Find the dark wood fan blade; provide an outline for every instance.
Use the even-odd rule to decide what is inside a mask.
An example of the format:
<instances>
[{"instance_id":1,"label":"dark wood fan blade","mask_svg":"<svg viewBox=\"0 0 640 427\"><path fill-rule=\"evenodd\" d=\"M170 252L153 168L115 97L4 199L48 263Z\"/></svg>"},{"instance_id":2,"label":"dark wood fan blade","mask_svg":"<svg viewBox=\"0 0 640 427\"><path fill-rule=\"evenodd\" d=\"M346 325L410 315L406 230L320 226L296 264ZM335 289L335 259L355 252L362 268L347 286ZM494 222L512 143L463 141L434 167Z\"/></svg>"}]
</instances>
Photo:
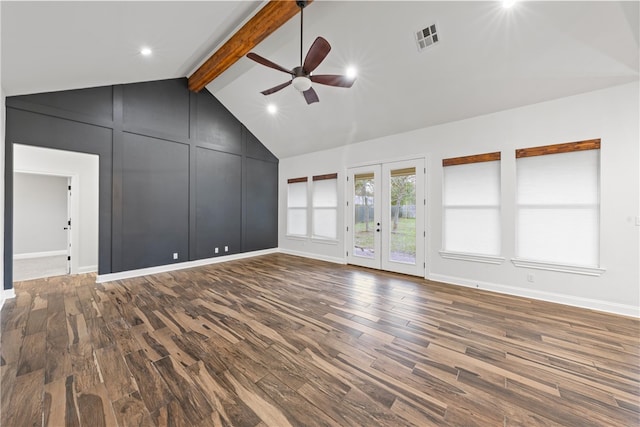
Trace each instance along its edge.
<instances>
[{"instance_id":1,"label":"dark wood fan blade","mask_svg":"<svg viewBox=\"0 0 640 427\"><path fill-rule=\"evenodd\" d=\"M309 77L311 81L317 83L330 86L349 88L352 86L355 81L355 78L349 78L345 76L341 75L313 75Z\"/></svg>"},{"instance_id":2,"label":"dark wood fan blade","mask_svg":"<svg viewBox=\"0 0 640 427\"><path fill-rule=\"evenodd\" d=\"M290 81L284 83L266 90L261 92L264 95L269 95L278 91L288 86L292 83L291 79Z\"/></svg>"},{"instance_id":3,"label":"dark wood fan blade","mask_svg":"<svg viewBox=\"0 0 640 427\"><path fill-rule=\"evenodd\" d=\"M303 92L303 94L308 105L319 101L317 94L313 88L311 88L306 91Z\"/></svg>"},{"instance_id":4,"label":"dark wood fan blade","mask_svg":"<svg viewBox=\"0 0 640 427\"><path fill-rule=\"evenodd\" d=\"M262 65L267 66L267 67L281 71L291 75L294 73L290 70L288 70L281 66L263 57L252 52L247 54L247 57Z\"/></svg>"},{"instance_id":5,"label":"dark wood fan blade","mask_svg":"<svg viewBox=\"0 0 640 427\"><path fill-rule=\"evenodd\" d=\"M314 71L317 67L325 58L328 54L331 49L330 44L323 37L318 37L314 42L310 48L304 61L303 68L304 72L308 74Z\"/></svg>"}]
</instances>

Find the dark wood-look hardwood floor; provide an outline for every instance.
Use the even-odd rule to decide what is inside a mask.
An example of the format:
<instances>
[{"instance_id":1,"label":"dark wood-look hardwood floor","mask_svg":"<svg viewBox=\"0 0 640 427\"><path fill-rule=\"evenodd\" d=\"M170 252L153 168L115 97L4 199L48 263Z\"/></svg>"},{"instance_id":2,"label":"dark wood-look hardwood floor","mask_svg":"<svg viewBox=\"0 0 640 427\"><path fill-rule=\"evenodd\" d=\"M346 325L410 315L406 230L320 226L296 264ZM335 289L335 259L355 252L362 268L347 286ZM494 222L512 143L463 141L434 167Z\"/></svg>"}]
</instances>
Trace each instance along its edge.
<instances>
[{"instance_id":1,"label":"dark wood-look hardwood floor","mask_svg":"<svg viewBox=\"0 0 640 427\"><path fill-rule=\"evenodd\" d=\"M276 426L630 426L639 425L639 320L426 281L399 275L275 254L256 258L96 285L92 274L16 283L16 298L5 303L1 315L1 426Z\"/></svg>"}]
</instances>

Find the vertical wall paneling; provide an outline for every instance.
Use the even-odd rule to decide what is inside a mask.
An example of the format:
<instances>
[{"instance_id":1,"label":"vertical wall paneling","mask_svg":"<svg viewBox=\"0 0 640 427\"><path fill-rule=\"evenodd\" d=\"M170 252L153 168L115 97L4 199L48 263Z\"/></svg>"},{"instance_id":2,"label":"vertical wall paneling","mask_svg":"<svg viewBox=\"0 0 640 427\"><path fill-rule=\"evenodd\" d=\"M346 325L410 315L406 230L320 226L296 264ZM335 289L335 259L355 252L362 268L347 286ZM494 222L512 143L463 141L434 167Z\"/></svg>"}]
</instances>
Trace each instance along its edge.
<instances>
[{"instance_id":1,"label":"vertical wall paneling","mask_svg":"<svg viewBox=\"0 0 640 427\"><path fill-rule=\"evenodd\" d=\"M189 104L190 94L186 86L186 81L182 79L148 82L135 84L123 85L123 127L127 131L154 136L163 136L171 140L186 140L189 136Z\"/></svg>"},{"instance_id":2,"label":"vertical wall paneling","mask_svg":"<svg viewBox=\"0 0 640 427\"><path fill-rule=\"evenodd\" d=\"M273 247L271 230L277 229L277 214L275 218L270 212L277 211L277 201L278 191L277 187L278 177L278 167L277 163L248 158L245 163L246 169L246 204L245 217L246 221L245 232L245 250L250 251Z\"/></svg>"},{"instance_id":3,"label":"vertical wall paneling","mask_svg":"<svg viewBox=\"0 0 640 427\"><path fill-rule=\"evenodd\" d=\"M130 270L183 261L188 260L189 170L189 150L187 145L134 134L125 133L123 140L123 191L122 246L123 270ZM177 260L172 259L174 252L178 254Z\"/></svg>"},{"instance_id":4,"label":"vertical wall paneling","mask_svg":"<svg viewBox=\"0 0 640 427\"><path fill-rule=\"evenodd\" d=\"M199 147L197 151L196 172L196 221L197 233L195 237L196 245L196 258L207 258L222 255L241 252L242 184L242 157L236 154L226 153ZM224 246L229 247L229 252L225 253ZM216 255L215 248L220 249Z\"/></svg>"},{"instance_id":5,"label":"vertical wall paneling","mask_svg":"<svg viewBox=\"0 0 640 427\"><path fill-rule=\"evenodd\" d=\"M113 93L113 133L112 150L113 174L112 181L113 201L111 221L112 225L112 236L100 236L100 241L104 238L110 238L111 242L111 251L112 271L123 271L122 245L123 187L123 176L121 172L123 165L123 86L114 86Z\"/></svg>"},{"instance_id":6,"label":"vertical wall paneling","mask_svg":"<svg viewBox=\"0 0 640 427\"><path fill-rule=\"evenodd\" d=\"M277 247L277 181L278 161L218 100L205 90L196 94L188 91L186 78L12 97L7 98L5 178L5 289L12 288L13 143L95 154L99 155L99 274L103 274L212 257L212 249L219 247L219 255L225 255L224 246L229 246L228 254ZM179 259L172 259L176 251Z\"/></svg>"}]
</instances>

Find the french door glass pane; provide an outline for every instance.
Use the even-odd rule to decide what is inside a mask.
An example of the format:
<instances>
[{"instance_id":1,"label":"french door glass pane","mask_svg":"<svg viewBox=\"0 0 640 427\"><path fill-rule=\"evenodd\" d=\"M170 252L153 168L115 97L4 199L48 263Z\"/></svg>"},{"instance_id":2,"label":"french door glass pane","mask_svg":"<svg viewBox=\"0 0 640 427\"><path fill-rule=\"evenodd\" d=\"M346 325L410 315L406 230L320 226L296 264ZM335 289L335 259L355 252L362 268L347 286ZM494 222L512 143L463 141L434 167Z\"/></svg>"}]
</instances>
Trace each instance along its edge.
<instances>
[{"instance_id":1,"label":"french door glass pane","mask_svg":"<svg viewBox=\"0 0 640 427\"><path fill-rule=\"evenodd\" d=\"M375 254L374 245L376 224L374 222L374 195L375 185L373 173L368 174L356 174L354 178L354 198L353 202L354 208L354 242L353 255L368 258L374 258Z\"/></svg>"},{"instance_id":2,"label":"french door glass pane","mask_svg":"<svg viewBox=\"0 0 640 427\"><path fill-rule=\"evenodd\" d=\"M390 216L389 221L389 259L392 261L413 264L416 262L416 171L415 167L392 170L390 171L390 200L389 212Z\"/></svg>"}]
</instances>

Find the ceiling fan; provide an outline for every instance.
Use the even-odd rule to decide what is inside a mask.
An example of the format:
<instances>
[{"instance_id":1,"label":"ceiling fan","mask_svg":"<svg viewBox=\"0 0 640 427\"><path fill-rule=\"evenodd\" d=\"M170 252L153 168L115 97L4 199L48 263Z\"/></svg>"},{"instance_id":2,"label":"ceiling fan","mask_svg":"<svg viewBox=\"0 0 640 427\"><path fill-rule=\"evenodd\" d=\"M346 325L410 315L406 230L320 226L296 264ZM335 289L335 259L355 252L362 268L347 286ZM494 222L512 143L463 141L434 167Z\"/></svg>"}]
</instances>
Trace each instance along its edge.
<instances>
[{"instance_id":1,"label":"ceiling fan","mask_svg":"<svg viewBox=\"0 0 640 427\"><path fill-rule=\"evenodd\" d=\"M319 101L317 94L313 88L311 83L316 83L331 86L349 88L353 85L355 78L351 78L343 75L313 75L312 73L326 57L331 49L330 44L323 37L317 37L310 48L303 62L302 60L303 27L303 12L304 8L307 4L307 0L297 0L296 3L301 9L300 42L300 66L294 68L289 70L259 55L252 52L247 54L247 57L263 65L286 73L292 76L291 80L261 92L264 95L270 95L292 84L294 88L303 94L308 105Z\"/></svg>"}]
</instances>

